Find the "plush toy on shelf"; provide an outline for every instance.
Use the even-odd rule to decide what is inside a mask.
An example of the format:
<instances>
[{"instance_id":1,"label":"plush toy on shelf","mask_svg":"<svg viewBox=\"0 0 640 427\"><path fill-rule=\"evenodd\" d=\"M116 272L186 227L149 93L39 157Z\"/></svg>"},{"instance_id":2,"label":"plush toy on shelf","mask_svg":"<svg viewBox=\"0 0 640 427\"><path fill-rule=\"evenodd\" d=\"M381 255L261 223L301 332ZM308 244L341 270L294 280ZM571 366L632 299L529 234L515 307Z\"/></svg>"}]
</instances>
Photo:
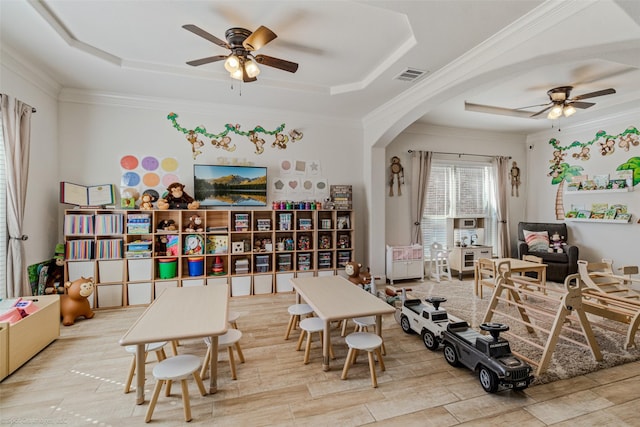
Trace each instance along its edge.
<instances>
[{"instance_id":1,"label":"plush toy on shelf","mask_svg":"<svg viewBox=\"0 0 640 427\"><path fill-rule=\"evenodd\" d=\"M198 215L192 215L189 220L187 227L185 227L184 231L187 232L201 232L203 231L202 218Z\"/></svg>"},{"instance_id":2,"label":"plush toy on shelf","mask_svg":"<svg viewBox=\"0 0 640 427\"><path fill-rule=\"evenodd\" d=\"M175 181L167 187L168 194L163 198L158 199L157 204L158 209L164 210L169 209L188 209L193 210L198 209L200 205L198 201L196 201L184 191L184 185Z\"/></svg>"},{"instance_id":3,"label":"plush toy on shelf","mask_svg":"<svg viewBox=\"0 0 640 427\"><path fill-rule=\"evenodd\" d=\"M84 316L87 320L93 318L95 314L92 310L88 301L88 297L92 295L94 288L93 278L86 278L82 277L72 282L66 282L65 287L66 293L60 297L60 310L63 325L68 326L73 325L78 317Z\"/></svg>"},{"instance_id":4,"label":"plush toy on shelf","mask_svg":"<svg viewBox=\"0 0 640 427\"><path fill-rule=\"evenodd\" d=\"M60 294L64 293L64 244L57 244L55 250L55 254L52 260L48 263L47 274L44 291L45 294Z\"/></svg>"},{"instance_id":5,"label":"plush toy on shelf","mask_svg":"<svg viewBox=\"0 0 640 427\"><path fill-rule=\"evenodd\" d=\"M564 241L564 237L559 235L559 233L555 232L550 237L550 246L548 250L548 252L564 253L564 246L566 246L566 242Z\"/></svg>"},{"instance_id":6,"label":"plush toy on shelf","mask_svg":"<svg viewBox=\"0 0 640 427\"><path fill-rule=\"evenodd\" d=\"M140 200L141 200L140 207L141 210L153 210L153 202L155 201L154 197L150 194L145 192L142 196Z\"/></svg>"}]
</instances>

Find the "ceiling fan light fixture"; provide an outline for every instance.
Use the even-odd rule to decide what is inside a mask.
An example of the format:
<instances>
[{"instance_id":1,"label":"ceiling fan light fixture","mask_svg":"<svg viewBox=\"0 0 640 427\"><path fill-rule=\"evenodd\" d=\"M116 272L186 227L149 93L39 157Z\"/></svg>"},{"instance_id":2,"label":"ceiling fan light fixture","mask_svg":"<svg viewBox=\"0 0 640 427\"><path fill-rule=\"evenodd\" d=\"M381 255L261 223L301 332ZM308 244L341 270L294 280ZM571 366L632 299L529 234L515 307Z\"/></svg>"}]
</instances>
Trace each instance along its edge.
<instances>
[{"instance_id":1,"label":"ceiling fan light fixture","mask_svg":"<svg viewBox=\"0 0 640 427\"><path fill-rule=\"evenodd\" d=\"M235 55L230 55L225 61L224 66L227 71L231 73L233 73L239 70L240 68L240 59Z\"/></svg>"},{"instance_id":2,"label":"ceiling fan light fixture","mask_svg":"<svg viewBox=\"0 0 640 427\"><path fill-rule=\"evenodd\" d=\"M548 114L547 118L553 120L557 119L561 116L563 112L563 108L562 104L555 104L551 109Z\"/></svg>"},{"instance_id":3,"label":"ceiling fan light fixture","mask_svg":"<svg viewBox=\"0 0 640 427\"><path fill-rule=\"evenodd\" d=\"M563 108L563 114L565 117L569 117L574 114L575 114L576 110L576 108L569 104Z\"/></svg>"},{"instance_id":4,"label":"ceiling fan light fixture","mask_svg":"<svg viewBox=\"0 0 640 427\"><path fill-rule=\"evenodd\" d=\"M243 73L241 68L239 68L229 74L234 79L239 80L243 80Z\"/></svg>"},{"instance_id":5,"label":"ceiling fan light fixture","mask_svg":"<svg viewBox=\"0 0 640 427\"><path fill-rule=\"evenodd\" d=\"M249 78L253 78L257 77L260 73L260 69L259 68L255 62L249 59L247 59L244 63L244 67Z\"/></svg>"}]
</instances>

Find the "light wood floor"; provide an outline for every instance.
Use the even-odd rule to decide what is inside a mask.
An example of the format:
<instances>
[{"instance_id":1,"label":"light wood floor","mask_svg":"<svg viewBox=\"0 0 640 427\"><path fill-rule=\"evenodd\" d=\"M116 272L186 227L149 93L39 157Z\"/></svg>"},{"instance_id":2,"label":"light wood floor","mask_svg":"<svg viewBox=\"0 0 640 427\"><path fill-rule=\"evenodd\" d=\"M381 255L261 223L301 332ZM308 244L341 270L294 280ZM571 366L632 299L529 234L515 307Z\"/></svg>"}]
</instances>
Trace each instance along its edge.
<instances>
[{"instance_id":1,"label":"light wood floor","mask_svg":"<svg viewBox=\"0 0 640 427\"><path fill-rule=\"evenodd\" d=\"M523 426L640 426L640 361L567 380L531 387L522 392L485 393L470 370L448 366L440 352L427 351L418 336L404 334L391 315L383 320L387 371L379 374L377 390L371 387L365 356L350 371L348 380L341 380L340 375L347 349L337 329L332 337L337 358L328 373L322 370L319 343L315 338L309 365L303 365L303 352L295 352L297 330L287 342L283 338L288 318L286 308L296 300L292 293L230 299L231 308L242 313L237 325L245 333L241 342L247 363L238 365L238 380L230 380L226 352L220 354L218 393L202 397L190 380L193 421L189 424L243 426L357 426L375 423L392 426L516 425ZM147 366L147 401L142 405L135 405L135 392L123 395L123 386L131 359L118 344L119 339L141 312L142 307L97 312L95 319L78 321L74 326L62 327L62 336L15 373L0 383L0 425L88 425L101 426L144 425L144 416L154 381L151 371L156 358L150 354ZM170 398L161 395L150 425L184 425L179 389L176 385ZM179 351L204 356L206 346L199 340L182 342Z\"/></svg>"}]
</instances>

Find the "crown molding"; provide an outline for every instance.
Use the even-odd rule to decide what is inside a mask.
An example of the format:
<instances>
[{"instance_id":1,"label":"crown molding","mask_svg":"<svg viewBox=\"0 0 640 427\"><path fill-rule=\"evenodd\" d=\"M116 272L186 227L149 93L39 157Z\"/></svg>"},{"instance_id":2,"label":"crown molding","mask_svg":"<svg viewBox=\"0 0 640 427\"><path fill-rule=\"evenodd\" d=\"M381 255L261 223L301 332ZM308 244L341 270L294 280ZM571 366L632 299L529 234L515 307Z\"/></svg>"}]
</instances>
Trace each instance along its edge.
<instances>
[{"instance_id":1,"label":"crown molding","mask_svg":"<svg viewBox=\"0 0 640 427\"><path fill-rule=\"evenodd\" d=\"M5 47L0 48L1 66L14 73L18 76L37 88L53 99L57 99L62 87L59 83L44 73L40 72L38 67L31 65L28 61L21 57L14 51Z\"/></svg>"}]
</instances>

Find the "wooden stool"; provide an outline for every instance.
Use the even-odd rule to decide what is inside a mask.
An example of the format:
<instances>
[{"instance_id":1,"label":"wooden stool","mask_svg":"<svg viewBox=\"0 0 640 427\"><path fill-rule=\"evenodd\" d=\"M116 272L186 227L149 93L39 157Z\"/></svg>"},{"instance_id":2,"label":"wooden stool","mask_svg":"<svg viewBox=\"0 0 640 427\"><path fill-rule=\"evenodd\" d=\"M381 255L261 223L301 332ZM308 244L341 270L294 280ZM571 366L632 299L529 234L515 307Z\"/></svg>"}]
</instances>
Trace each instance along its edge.
<instances>
[{"instance_id":1,"label":"wooden stool","mask_svg":"<svg viewBox=\"0 0 640 427\"><path fill-rule=\"evenodd\" d=\"M292 330L296 328L299 323L302 316L309 315L313 313L313 309L307 304L295 304L288 307L288 312L290 315L290 317L286 333L284 339L287 341Z\"/></svg>"},{"instance_id":2,"label":"wooden stool","mask_svg":"<svg viewBox=\"0 0 640 427\"><path fill-rule=\"evenodd\" d=\"M376 320L375 316L366 316L364 317L360 317L352 319L356 325L354 331L355 332L369 332L368 327L374 327L374 332L378 333L377 329L375 328L376 324ZM382 351L382 355L386 355L386 351L385 347L384 340L381 347Z\"/></svg>"},{"instance_id":3,"label":"wooden stool","mask_svg":"<svg viewBox=\"0 0 640 427\"><path fill-rule=\"evenodd\" d=\"M206 391L203 383L198 371L200 367L200 358L194 355L186 354L166 359L156 365L153 370L153 374L157 381L153 393L146 415L145 422L150 421L157 402L162 385L167 382L166 396L170 396L170 389L171 381L180 381L181 385L184 410L184 417L187 422L191 421L191 410L190 406L188 385L186 381L189 376L193 376L198 386L200 392L202 396L206 395Z\"/></svg>"},{"instance_id":4,"label":"wooden stool","mask_svg":"<svg viewBox=\"0 0 640 427\"><path fill-rule=\"evenodd\" d=\"M301 332L296 349L298 352L301 348L305 333L307 337L304 359L304 364L309 364L312 333L318 332L320 336L321 348L322 346L322 336L324 328L324 322L319 317L311 317L302 320L299 325L301 330ZM329 349L331 359L336 359L331 346Z\"/></svg>"},{"instance_id":5,"label":"wooden stool","mask_svg":"<svg viewBox=\"0 0 640 427\"><path fill-rule=\"evenodd\" d=\"M166 341L162 342L150 343L145 345L145 363L148 353L152 351L155 352L158 363L166 359L166 354L164 351L164 347L167 343ZM131 384L135 373L136 363L136 356L137 346L135 345L125 346L125 351L129 353L133 354L133 359L130 368L126 383L124 389L124 394L129 393Z\"/></svg>"},{"instance_id":6,"label":"wooden stool","mask_svg":"<svg viewBox=\"0 0 640 427\"><path fill-rule=\"evenodd\" d=\"M236 380L237 378L236 367L233 349L235 347L239 359L241 363L245 363L245 359L240 346L239 341L242 337L242 332L237 329L230 329L223 335L219 336L218 341L218 349L227 347L232 380ZM208 336L204 340L208 347L200 375L202 378L206 378L211 356L211 340Z\"/></svg>"},{"instance_id":7,"label":"wooden stool","mask_svg":"<svg viewBox=\"0 0 640 427\"><path fill-rule=\"evenodd\" d=\"M375 371L375 363L373 353L375 352L377 356L381 371L385 371L385 368L380 349L382 345L382 340L377 334L366 332L356 332L349 335L344 339L349 348L341 377L343 380L347 378L347 374L350 366L355 363L357 356L357 352L361 350L368 352L368 356L371 379L373 388L377 388L377 379Z\"/></svg>"}]
</instances>

